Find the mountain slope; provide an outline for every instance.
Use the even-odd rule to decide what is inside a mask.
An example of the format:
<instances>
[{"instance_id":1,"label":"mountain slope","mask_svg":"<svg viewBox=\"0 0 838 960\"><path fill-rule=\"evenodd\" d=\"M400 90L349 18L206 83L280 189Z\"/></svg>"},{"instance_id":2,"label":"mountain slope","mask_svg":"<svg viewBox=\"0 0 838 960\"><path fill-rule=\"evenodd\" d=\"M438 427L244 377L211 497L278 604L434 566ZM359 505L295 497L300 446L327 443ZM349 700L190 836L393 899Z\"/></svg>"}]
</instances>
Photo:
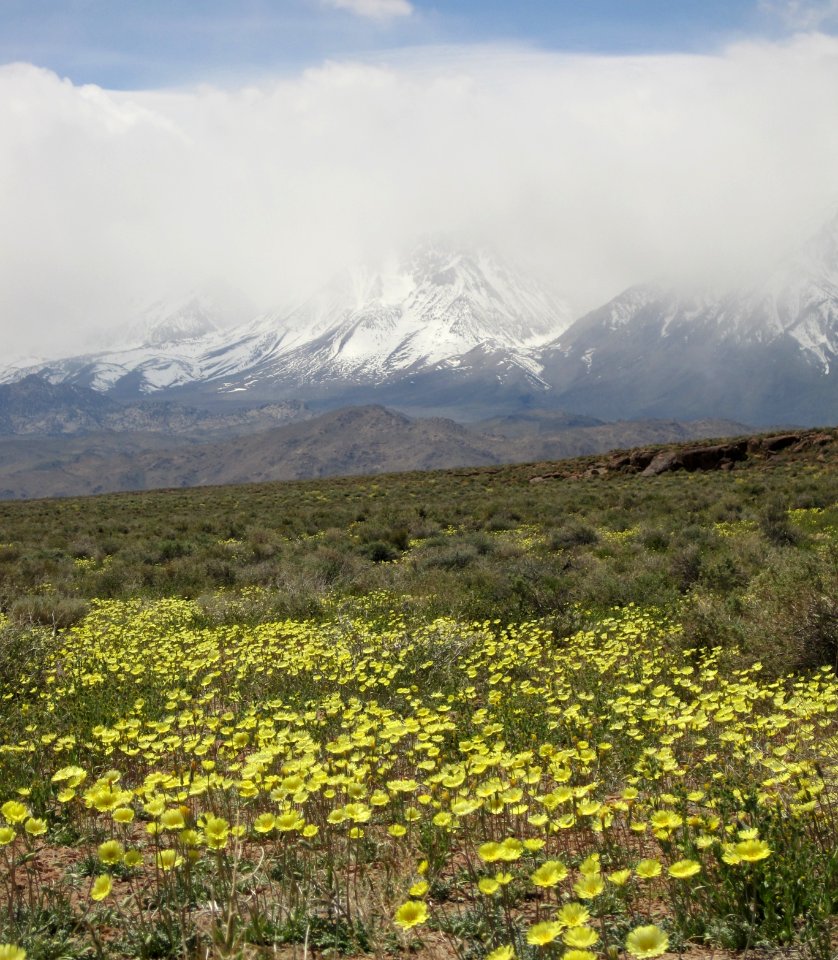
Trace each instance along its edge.
<instances>
[{"instance_id":1,"label":"mountain slope","mask_svg":"<svg viewBox=\"0 0 838 960\"><path fill-rule=\"evenodd\" d=\"M633 287L600 308L582 317L542 352L543 378L551 384L555 402L566 408L600 417L727 416L757 424L792 422L807 424L838 422L838 220L836 216L802 249L753 289L716 296L650 285Z\"/></svg>"},{"instance_id":2,"label":"mountain slope","mask_svg":"<svg viewBox=\"0 0 838 960\"><path fill-rule=\"evenodd\" d=\"M9 384L0 384L0 435L11 435L20 433L55 434L81 433L102 428L104 422L119 409L119 404L98 392L72 384L62 383L53 384L36 375L29 375L16 382Z\"/></svg>"},{"instance_id":3,"label":"mountain slope","mask_svg":"<svg viewBox=\"0 0 838 960\"><path fill-rule=\"evenodd\" d=\"M524 369L535 370L528 353L569 325L569 313L532 280L526 281L485 252L462 253L427 243L414 250L408 258L371 274L361 270L342 278L283 319L282 324L288 331L281 357L285 377L357 380L376 383L463 357L478 348L511 354Z\"/></svg>"},{"instance_id":4,"label":"mountain slope","mask_svg":"<svg viewBox=\"0 0 838 960\"><path fill-rule=\"evenodd\" d=\"M168 401L143 400L125 404L88 387L64 383L54 384L34 374L12 383L0 384L0 436L51 436L84 435L105 430L127 437L136 432L206 439L254 432L310 416L308 408L299 401L283 401L257 406L215 411L200 409Z\"/></svg>"},{"instance_id":5,"label":"mountain slope","mask_svg":"<svg viewBox=\"0 0 838 960\"><path fill-rule=\"evenodd\" d=\"M124 348L29 367L52 381L79 384L122 398L180 388L199 388L205 392L246 393L275 397L321 394L382 386L443 368L453 382L474 371L474 363L461 365L474 352L493 359L488 378L527 376L536 385L538 368L533 352L570 324L569 311L534 281L521 276L484 251L465 253L427 242L400 260L395 260L375 270L361 269L349 272L291 311L262 316L227 330L220 329L201 302L190 301L168 314L158 305L128 331ZM9 368L0 375L0 381L18 379L22 371ZM138 333L143 343L133 343Z\"/></svg>"},{"instance_id":6,"label":"mountain slope","mask_svg":"<svg viewBox=\"0 0 838 960\"><path fill-rule=\"evenodd\" d=\"M212 443L179 443L176 448L156 434L104 434L0 439L0 498L22 498L272 480L287 480L336 475L365 474L556 459L596 453L620 447L743 433L747 427L725 421L686 423L667 421L595 423L589 426L566 426L565 418L546 415L540 422L541 429L506 429L506 435L493 423L485 431L441 418L413 419L377 405L340 409L282 427Z\"/></svg>"},{"instance_id":7,"label":"mountain slope","mask_svg":"<svg viewBox=\"0 0 838 960\"><path fill-rule=\"evenodd\" d=\"M631 418L729 418L758 425L838 423L838 214L804 246L753 287L722 294L649 284L633 287L571 324L567 309L535 281L519 274L485 251L464 251L429 242L376 268L350 270L292 309L232 325L211 299L196 297L154 306L128 331L121 349L0 371L0 382L12 383L35 371L54 384L92 389L124 404L151 396L198 408L228 409L293 399L331 408L376 402L408 413L478 420L546 407L607 420Z\"/></svg>"}]
</instances>

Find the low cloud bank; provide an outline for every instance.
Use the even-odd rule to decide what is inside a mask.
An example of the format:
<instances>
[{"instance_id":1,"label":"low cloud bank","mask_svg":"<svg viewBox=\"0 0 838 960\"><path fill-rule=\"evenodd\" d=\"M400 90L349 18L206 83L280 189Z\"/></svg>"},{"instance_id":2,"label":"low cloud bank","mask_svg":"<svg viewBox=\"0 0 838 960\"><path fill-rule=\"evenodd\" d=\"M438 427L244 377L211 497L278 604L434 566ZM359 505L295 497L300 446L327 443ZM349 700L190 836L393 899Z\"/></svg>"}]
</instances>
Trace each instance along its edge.
<instances>
[{"instance_id":1,"label":"low cloud bank","mask_svg":"<svg viewBox=\"0 0 838 960\"><path fill-rule=\"evenodd\" d=\"M545 278L581 311L604 301L631 282L671 275L748 281L817 228L838 205L838 127L832 121L838 88L838 40L814 32L783 43L742 43L713 56L570 56L507 48L438 48L401 51L378 63L341 62L240 89L213 88L121 93L73 84L28 63L0 67L0 222L0 302L8 351L43 353L76 348L95 329L125 323L130 306L213 280L238 286L264 310L298 296L348 262L383 255L431 232L489 244Z\"/></svg>"}]
</instances>

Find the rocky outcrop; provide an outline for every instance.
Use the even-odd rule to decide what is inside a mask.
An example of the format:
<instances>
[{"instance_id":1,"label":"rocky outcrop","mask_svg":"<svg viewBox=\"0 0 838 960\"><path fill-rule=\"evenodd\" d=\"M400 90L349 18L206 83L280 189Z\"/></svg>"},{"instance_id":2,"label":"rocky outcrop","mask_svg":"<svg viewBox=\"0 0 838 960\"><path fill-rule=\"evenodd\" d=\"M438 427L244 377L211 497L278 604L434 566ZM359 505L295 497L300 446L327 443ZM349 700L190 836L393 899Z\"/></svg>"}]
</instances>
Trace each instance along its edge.
<instances>
[{"instance_id":1,"label":"rocky outcrop","mask_svg":"<svg viewBox=\"0 0 838 960\"><path fill-rule=\"evenodd\" d=\"M771 453L776 453L800 442L802 437L801 433L787 433L778 435L766 437L753 437L748 442L748 454Z\"/></svg>"},{"instance_id":2,"label":"rocky outcrop","mask_svg":"<svg viewBox=\"0 0 838 960\"><path fill-rule=\"evenodd\" d=\"M660 447L642 447L629 451L623 451L587 464L584 469L566 473L558 471L532 477L530 483L538 483L553 479L586 479L619 475L639 475L645 477L654 477L673 472L686 471L732 470L738 464L754 458L774 457L784 451L795 454L809 450L826 448L836 442L836 431L822 430L804 430L761 436L755 436L718 443ZM818 460L824 459L825 453L819 452Z\"/></svg>"},{"instance_id":3,"label":"rocky outcrop","mask_svg":"<svg viewBox=\"0 0 838 960\"><path fill-rule=\"evenodd\" d=\"M663 451L656 456L652 460L642 472L643 476L657 476L664 473L682 470L689 472L700 470L729 469L737 462L745 460L748 455L748 440L743 440L723 444L682 448L670 451Z\"/></svg>"}]
</instances>

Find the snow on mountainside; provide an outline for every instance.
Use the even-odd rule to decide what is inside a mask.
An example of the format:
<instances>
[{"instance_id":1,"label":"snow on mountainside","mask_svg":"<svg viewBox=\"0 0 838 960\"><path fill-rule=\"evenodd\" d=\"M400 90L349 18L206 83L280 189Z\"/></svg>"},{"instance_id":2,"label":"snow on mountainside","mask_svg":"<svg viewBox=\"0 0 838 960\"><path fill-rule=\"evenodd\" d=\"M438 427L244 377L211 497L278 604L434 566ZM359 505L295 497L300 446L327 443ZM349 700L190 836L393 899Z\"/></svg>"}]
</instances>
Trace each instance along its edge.
<instances>
[{"instance_id":1,"label":"snow on mountainside","mask_svg":"<svg viewBox=\"0 0 838 960\"><path fill-rule=\"evenodd\" d=\"M190 291L185 295L163 298L141 308L127 327L116 330L107 346L122 349L126 347L164 347L204 338L232 327L250 318L254 311L246 296L238 290L222 282L216 281Z\"/></svg>"},{"instance_id":2,"label":"snow on mountainside","mask_svg":"<svg viewBox=\"0 0 838 960\"><path fill-rule=\"evenodd\" d=\"M457 361L477 347L508 353L525 369L534 369L533 351L570 325L569 311L533 281L521 277L487 253L468 254L425 243L404 260L391 262L379 271L355 270L340 278L285 317L269 318L268 323L283 332L271 359L276 363L270 373L308 380L345 379L378 383L400 374L448 363L456 369Z\"/></svg>"},{"instance_id":3,"label":"snow on mountainside","mask_svg":"<svg viewBox=\"0 0 838 960\"><path fill-rule=\"evenodd\" d=\"M586 341L597 330L603 334L621 329L655 329L660 337L707 338L724 339L741 344L749 342L766 344L789 337L811 361L827 374L838 353L838 218L837 214L797 253L781 264L756 288L715 296L706 292L684 292L655 285L643 285L630 288L601 308L581 319L552 345L566 352L574 345Z\"/></svg>"},{"instance_id":4,"label":"snow on mountainside","mask_svg":"<svg viewBox=\"0 0 838 960\"><path fill-rule=\"evenodd\" d=\"M827 373L838 357L838 213L802 248L799 253L777 269L764 286L750 301L755 315L764 315L775 333L788 335L800 345L801 350Z\"/></svg>"},{"instance_id":5,"label":"snow on mountainside","mask_svg":"<svg viewBox=\"0 0 838 960\"><path fill-rule=\"evenodd\" d=\"M190 384L207 383L222 391L243 391L265 383L289 386L322 382L377 384L444 363L456 371L459 359L478 348L504 357L524 371L535 372L534 351L570 325L570 312L535 282L518 274L486 252L467 253L426 242L406 257L374 270L363 268L349 271L293 310L265 315L224 330L214 315L212 305L194 296L178 304L154 304L127 330L120 347L76 358L0 371L0 381L11 381L37 371L53 382L74 382L102 391L120 390L147 393Z\"/></svg>"},{"instance_id":6,"label":"snow on mountainside","mask_svg":"<svg viewBox=\"0 0 838 960\"><path fill-rule=\"evenodd\" d=\"M838 214L804 246L753 287L724 293L653 285L637 285L572 323L568 309L536 282L521 275L485 251L465 251L429 241L379 267L350 270L295 307L232 324L210 302L197 297L149 308L116 347L62 360L10 366L0 372L0 382L12 382L38 372L51 382L91 387L120 400L177 389L191 402L237 396L242 402L294 397L332 404L376 402L411 410L468 411L477 417L539 404L606 419L663 417L687 419L721 417L758 425L838 423Z\"/></svg>"},{"instance_id":7,"label":"snow on mountainside","mask_svg":"<svg viewBox=\"0 0 838 960\"><path fill-rule=\"evenodd\" d=\"M124 338L128 345L161 347L201 338L218 332L219 325L214 306L207 298L196 295L190 295L181 302L157 301L145 309L137 320L126 330Z\"/></svg>"},{"instance_id":8,"label":"snow on mountainside","mask_svg":"<svg viewBox=\"0 0 838 960\"><path fill-rule=\"evenodd\" d=\"M723 415L754 423L826 423L838 420L838 215L795 254L782 263L755 287L722 295L649 285L634 287L578 320L543 351L544 377L553 386L555 402L598 416L704 416Z\"/></svg>"}]
</instances>

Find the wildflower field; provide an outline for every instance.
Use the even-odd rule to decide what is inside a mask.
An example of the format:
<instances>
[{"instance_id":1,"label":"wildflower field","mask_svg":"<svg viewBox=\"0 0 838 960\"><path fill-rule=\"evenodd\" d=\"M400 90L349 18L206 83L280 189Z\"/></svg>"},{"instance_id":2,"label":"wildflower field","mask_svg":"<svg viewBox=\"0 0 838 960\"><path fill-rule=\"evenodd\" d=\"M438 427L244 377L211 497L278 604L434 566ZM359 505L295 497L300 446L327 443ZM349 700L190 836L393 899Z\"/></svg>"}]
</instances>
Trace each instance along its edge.
<instances>
[{"instance_id":1,"label":"wildflower field","mask_svg":"<svg viewBox=\"0 0 838 960\"><path fill-rule=\"evenodd\" d=\"M838 892L838 698L835 584L838 512L832 466L788 459L754 468L747 482L772 488L769 512L735 476L667 478L648 486L593 481L562 491L562 516L550 515L550 490L510 484L507 521L474 529L479 490L497 484L497 473L380 479L396 498L381 516L359 520L353 498L369 502L367 481L276 487L276 522L226 537L225 491L168 495L203 499L206 548L194 539L189 552L203 569L223 550L253 568L252 550L260 548L259 579L172 594L135 585L118 596L95 595L109 565L127 562L119 553L76 556L81 530L69 527L50 545L36 519L74 516L93 541L101 501L3 505L9 540L6 577L39 600L28 619L8 599L0 640L0 959L91 957L380 957L605 960L715 951L782 951L823 960L833 955ZM323 577L291 606L288 588L306 551L339 568L343 544L355 581ZM148 536L158 500L110 497L106 513L129 534L144 502ZM321 510L320 528L290 531L278 519L301 493ZM537 570L525 592L488 599L477 587L522 575L528 563ZM705 574L683 583L685 524L702 545ZM605 589L629 561L639 567L626 598ZM71 623L39 615L70 598L80 605ZM38 549L52 551L54 585L35 564ZM370 520L394 534L365 540L358 527ZM597 579L600 595L581 592L581 569ZM349 500L353 519L339 527L337 503ZM402 543L390 555L368 546ZM678 502L683 513L653 511Z\"/></svg>"}]
</instances>

